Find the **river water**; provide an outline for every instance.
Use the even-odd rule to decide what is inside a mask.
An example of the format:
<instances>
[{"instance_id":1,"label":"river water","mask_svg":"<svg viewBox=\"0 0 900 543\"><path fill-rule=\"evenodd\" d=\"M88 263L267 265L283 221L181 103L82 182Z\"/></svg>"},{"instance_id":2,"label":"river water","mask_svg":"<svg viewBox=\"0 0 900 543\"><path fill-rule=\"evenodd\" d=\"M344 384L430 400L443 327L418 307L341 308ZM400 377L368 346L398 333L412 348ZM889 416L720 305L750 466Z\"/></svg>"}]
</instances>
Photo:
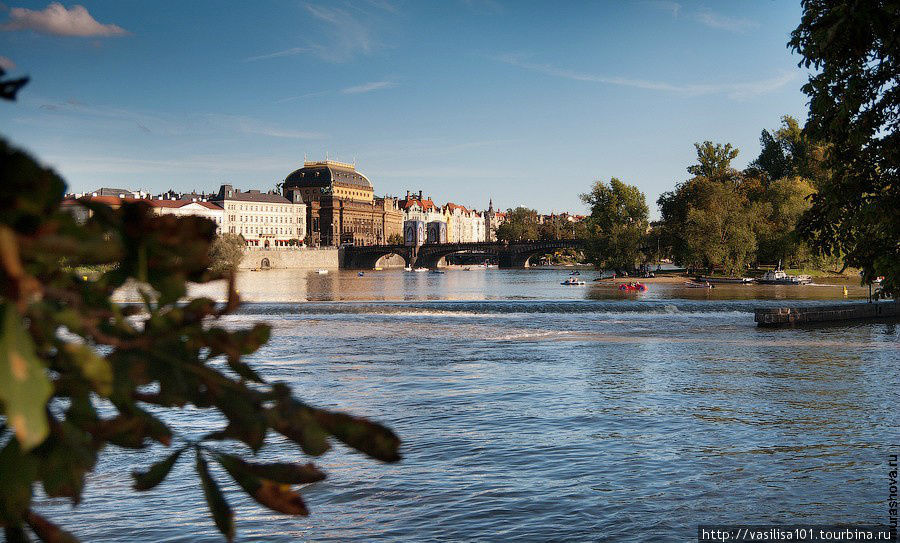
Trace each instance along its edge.
<instances>
[{"instance_id":1,"label":"river water","mask_svg":"<svg viewBox=\"0 0 900 543\"><path fill-rule=\"evenodd\" d=\"M691 541L699 523L887 523L888 453L896 453L900 375L900 329L895 323L871 322L787 329L757 329L752 309L763 305L835 303L848 285L850 299L864 298L864 290L852 283L796 287L726 286L710 291L653 283L645 294L627 294L591 280L596 274L583 271L584 287L561 287L566 270L505 271L478 268L439 275L391 270L365 273L248 272L239 279L241 295L254 300L229 319L234 326L263 320L273 326L273 338L252 360L266 378L288 382L309 402L371 417L390 425L404 439L402 463L384 466L338 446L318 460L330 477L302 490L312 512L309 518L288 518L262 509L220 478L236 511L239 541ZM109 449L78 508L41 498L36 509L49 514L86 541L219 541L188 458L184 457L164 484L149 493L133 493L128 471L162 457L158 446L140 454ZM218 421L201 410L188 410L172 418L188 436L214 429ZM304 458L284 440L274 440L261 457L270 461Z\"/></svg>"}]
</instances>

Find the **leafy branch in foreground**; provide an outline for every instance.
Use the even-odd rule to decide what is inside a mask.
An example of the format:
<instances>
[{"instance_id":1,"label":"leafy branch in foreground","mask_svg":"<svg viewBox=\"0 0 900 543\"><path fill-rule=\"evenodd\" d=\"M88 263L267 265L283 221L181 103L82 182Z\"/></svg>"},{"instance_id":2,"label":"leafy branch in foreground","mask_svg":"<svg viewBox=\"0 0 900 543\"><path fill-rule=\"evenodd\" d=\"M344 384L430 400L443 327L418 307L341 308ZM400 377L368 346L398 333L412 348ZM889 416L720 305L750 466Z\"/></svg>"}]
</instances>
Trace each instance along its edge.
<instances>
[{"instance_id":1,"label":"leafy branch in foreground","mask_svg":"<svg viewBox=\"0 0 900 543\"><path fill-rule=\"evenodd\" d=\"M265 446L268 433L275 432L296 443L305 454L317 457L329 450L333 438L379 461L398 462L400 441L392 431L366 419L314 407L294 398L287 385L268 382L244 360L268 341L271 329L263 324L236 330L222 326L219 320L239 307L233 273L228 273L228 296L224 305L207 298L187 298L187 285L222 279L222 275L210 270L210 250L215 238L215 223L202 218L155 215L145 203L125 203L117 210L83 200L92 217L82 225L60 207L65 188L61 178L0 139L0 310L0 522L8 541L28 540L29 532L45 541L71 541L75 538L32 509L33 489L40 484L47 496L69 498L74 505L79 503L88 474L107 445L141 450L153 442L178 447L160 461L133 473L135 490L146 491L161 484L179 460L193 452L198 476L216 526L229 541L235 536L234 514L207 465L217 462L238 487L267 508L289 515L308 515L307 508L295 486L322 480L326 475L310 463L258 463L232 454L239 442L255 453ZM156 415L190 405L221 413L228 421L223 427L196 440L183 437ZM124 304L113 302L113 292L127 285L139 289L143 304ZM75 270L93 266L105 271L90 279Z\"/></svg>"}]
</instances>

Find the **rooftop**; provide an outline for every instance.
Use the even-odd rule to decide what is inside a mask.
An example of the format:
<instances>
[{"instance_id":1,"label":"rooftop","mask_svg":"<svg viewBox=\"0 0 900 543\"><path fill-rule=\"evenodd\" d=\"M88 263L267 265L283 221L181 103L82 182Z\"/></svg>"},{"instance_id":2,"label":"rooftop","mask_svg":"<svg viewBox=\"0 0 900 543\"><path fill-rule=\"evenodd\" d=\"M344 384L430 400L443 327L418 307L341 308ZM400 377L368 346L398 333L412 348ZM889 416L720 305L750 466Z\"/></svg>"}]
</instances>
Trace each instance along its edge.
<instances>
[{"instance_id":1,"label":"rooftop","mask_svg":"<svg viewBox=\"0 0 900 543\"><path fill-rule=\"evenodd\" d=\"M372 191L373 186L366 176L357 171L355 165L331 160L323 161L305 161L304 166L288 175L284 181L284 188L321 187L327 187L335 183L352 185Z\"/></svg>"}]
</instances>

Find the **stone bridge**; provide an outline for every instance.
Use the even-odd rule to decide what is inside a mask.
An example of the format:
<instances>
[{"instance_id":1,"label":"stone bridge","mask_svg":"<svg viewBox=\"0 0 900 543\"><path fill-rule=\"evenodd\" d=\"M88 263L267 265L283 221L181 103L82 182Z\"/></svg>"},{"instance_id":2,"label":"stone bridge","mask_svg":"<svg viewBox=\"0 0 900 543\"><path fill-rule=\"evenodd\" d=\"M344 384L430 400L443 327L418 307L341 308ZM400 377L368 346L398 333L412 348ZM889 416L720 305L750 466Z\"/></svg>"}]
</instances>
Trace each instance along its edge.
<instances>
[{"instance_id":1,"label":"stone bridge","mask_svg":"<svg viewBox=\"0 0 900 543\"><path fill-rule=\"evenodd\" d=\"M424 244L418 247L399 245L349 246L344 249L343 267L358 269L373 269L380 258L390 254L396 254L402 257L408 267L422 267L435 268L441 259L451 254L462 253L481 254L497 258L501 268L517 268L528 267L530 258L565 248L581 248L582 242L575 240L555 240L553 241L505 242L489 242Z\"/></svg>"}]
</instances>

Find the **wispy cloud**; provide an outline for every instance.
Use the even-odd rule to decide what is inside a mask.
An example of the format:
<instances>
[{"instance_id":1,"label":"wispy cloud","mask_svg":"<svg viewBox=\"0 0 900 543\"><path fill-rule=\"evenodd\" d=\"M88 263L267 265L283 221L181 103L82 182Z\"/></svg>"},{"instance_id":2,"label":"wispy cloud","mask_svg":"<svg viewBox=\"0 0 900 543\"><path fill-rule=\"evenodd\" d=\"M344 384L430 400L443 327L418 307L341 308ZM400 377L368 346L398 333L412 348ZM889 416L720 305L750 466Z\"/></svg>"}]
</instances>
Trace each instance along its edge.
<instances>
[{"instance_id":1,"label":"wispy cloud","mask_svg":"<svg viewBox=\"0 0 900 543\"><path fill-rule=\"evenodd\" d=\"M249 62L268 59L284 57L297 55L311 51L312 49L308 47L295 47L275 52L249 57L245 59L245 62Z\"/></svg>"},{"instance_id":2,"label":"wispy cloud","mask_svg":"<svg viewBox=\"0 0 900 543\"><path fill-rule=\"evenodd\" d=\"M16 68L16 64L10 59L4 56L0 56L0 69L8 71L14 70Z\"/></svg>"},{"instance_id":3,"label":"wispy cloud","mask_svg":"<svg viewBox=\"0 0 900 543\"><path fill-rule=\"evenodd\" d=\"M348 87L341 90L341 94L359 94L366 93L378 90L396 87L398 85L391 81L379 81L375 82L371 82L356 86Z\"/></svg>"},{"instance_id":4,"label":"wispy cloud","mask_svg":"<svg viewBox=\"0 0 900 543\"><path fill-rule=\"evenodd\" d=\"M376 46L376 41L371 34L370 28L351 13L340 8L319 6L307 3L306 9L312 17L324 23L325 43L314 43L310 46L321 59L333 62L345 62L361 54L366 55L370 54Z\"/></svg>"},{"instance_id":5,"label":"wispy cloud","mask_svg":"<svg viewBox=\"0 0 900 543\"><path fill-rule=\"evenodd\" d=\"M689 96L720 94L726 94L732 98L745 98L765 94L781 88L796 78L796 73L786 73L770 78L754 81L731 83L693 84L681 84L659 81L600 75L581 72L560 68L551 65L527 62L514 55L500 55L493 59L514 66L556 77L580 81L630 87L648 90L667 92Z\"/></svg>"},{"instance_id":6,"label":"wispy cloud","mask_svg":"<svg viewBox=\"0 0 900 543\"><path fill-rule=\"evenodd\" d=\"M59 3L55 2L50 4L43 10L32 10L25 8L12 8L9 13L9 21L0 25L0 29L7 31L30 30L41 33L60 36L89 37L115 37L129 34L126 30L116 24L103 24L96 21L82 5L76 5L69 9Z\"/></svg>"},{"instance_id":7,"label":"wispy cloud","mask_svg":"<svg viewBox=\"0 0 900 543\"><path fill-rule=\"evenodd\" d=\"M101 119L111 122L128 124L139 128L143 133L173 136L203 134L227 132L287 139L322 139L327 136L319 132L298 130L293 128L287 128L250 117L244 116L208 113L195 115L185 118L176 116L142 112L108 106L89 106L73 100L65 102L51 102L45 101L36 106L41 110L57 115L76 116L82 119L88 118Z\"/></svg>"},{"instance_id":8,"label":"wispy cloud","mask_svg":"<svg viewBox=\"0 0 900 543\"><path fill-rule=\"evenodd\" d=\"M729 32L744 33L752 29L758 28L759 24L755 21L744 18L727 16L713 12L707 8L696 12L693 16L695 20L711 28L729 31Z\"/></svg>"},{"instance_id":9,"label":"wispy cloud","mask_svg":"<svg viewBox=\"0 0 900 543\"><path fill-rule=\"evenodd\" d=\"M662 11L669 13L674 17L678 16L682 8L680 3L670 0L648 0L644 3Z\"/></svg>"}]
</instances>

